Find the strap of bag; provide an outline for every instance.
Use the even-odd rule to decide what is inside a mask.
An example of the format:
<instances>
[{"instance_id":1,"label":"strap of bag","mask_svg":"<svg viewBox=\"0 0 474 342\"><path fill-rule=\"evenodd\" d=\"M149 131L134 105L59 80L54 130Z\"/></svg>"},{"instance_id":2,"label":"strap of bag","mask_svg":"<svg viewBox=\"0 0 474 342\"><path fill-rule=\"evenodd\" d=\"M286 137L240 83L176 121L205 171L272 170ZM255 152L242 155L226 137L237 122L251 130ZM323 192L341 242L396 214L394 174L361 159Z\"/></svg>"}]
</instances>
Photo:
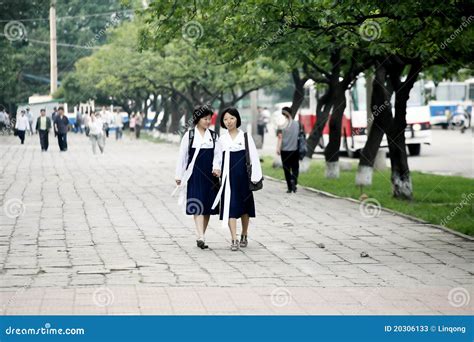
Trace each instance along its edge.
<instances>
[{"instance_id":1,"label":"strap of bag","mask_svg":"<svg viewBox=\"0 0 474 342\"><path fill-rule=\"evenodd\" d=\"M247 132L245 132L244 135L245 146L245 150L246 162L247 166L251 165L249 152L248 141Z\"/></svg>"},{"instance_id":2,"label":"strap of bag","mask_svg":"<svg viewBox=\"0 0 474 342\"><path fill-rule=\"evenodd\" d=\"M188 131L189 135L188 152L188 164L189 164L191 160L190 155L191 157L191 151L193 143L194 137L194 129L192 129Z\"/></svg>"}]
</instances>

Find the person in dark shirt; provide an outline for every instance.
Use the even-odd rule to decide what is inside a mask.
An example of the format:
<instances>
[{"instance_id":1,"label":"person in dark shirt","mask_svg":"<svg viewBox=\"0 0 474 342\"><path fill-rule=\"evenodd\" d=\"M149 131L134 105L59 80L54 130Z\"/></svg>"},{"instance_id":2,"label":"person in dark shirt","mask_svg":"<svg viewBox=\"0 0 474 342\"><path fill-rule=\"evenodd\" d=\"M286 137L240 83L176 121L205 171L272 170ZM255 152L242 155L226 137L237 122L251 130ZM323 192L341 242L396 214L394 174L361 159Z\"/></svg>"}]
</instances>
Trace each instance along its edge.
<instances>
[{"instance_id":1,"label":"person in dark shirt","mask_svg":"<svg viewBox=\"0 0 474 342\"><path fill-rule=\"evenodd\" d=\"M58 144L61 152L62 151L67 151L67 134L69 127L69 122L68 118L64 114L64 108L59 106L58 111L58 116L57 114L54 121L54 125L55 135L56 135L58 139Z\"/></svg>"}]
</instances>

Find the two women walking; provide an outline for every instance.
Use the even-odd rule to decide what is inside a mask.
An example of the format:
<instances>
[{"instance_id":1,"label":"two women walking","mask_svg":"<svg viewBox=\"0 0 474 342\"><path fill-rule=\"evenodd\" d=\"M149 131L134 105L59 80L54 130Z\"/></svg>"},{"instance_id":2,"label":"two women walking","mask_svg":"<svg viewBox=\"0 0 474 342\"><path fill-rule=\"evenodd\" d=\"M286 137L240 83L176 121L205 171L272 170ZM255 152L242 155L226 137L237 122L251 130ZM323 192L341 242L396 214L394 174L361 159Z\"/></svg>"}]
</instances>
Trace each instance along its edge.
<instances>
[{"instance_id":1,"label":"two women walking","mask_svg":"<svg viewBox=\"0 0 474 342\"><path fill-rule=\"evenodd\" d=\"M205 242L205 233L209 222L210 216L218 214L223 226L228 226L231 234L231 250L236 251L241 247L248 247L248 231L250 218L255 216L255 204L251 189L261 188L262 174L259 157L252 137L240 130L241 120L239 112L234 108L228 108L222 112L220 120L222 127L228 130L218 138L216 133L208 128L211 122L212 112L207 106L202 106L195 109L193 116L194 128L187 132L183 137L176 169L176 182L180 191L180 196L178 203L185 206L187 215L194 215L198 247L203 249L208 248ZM240 217L242 224L242 230L240 242L237 238L237 221Z\"/></svg>"}]
</instances>

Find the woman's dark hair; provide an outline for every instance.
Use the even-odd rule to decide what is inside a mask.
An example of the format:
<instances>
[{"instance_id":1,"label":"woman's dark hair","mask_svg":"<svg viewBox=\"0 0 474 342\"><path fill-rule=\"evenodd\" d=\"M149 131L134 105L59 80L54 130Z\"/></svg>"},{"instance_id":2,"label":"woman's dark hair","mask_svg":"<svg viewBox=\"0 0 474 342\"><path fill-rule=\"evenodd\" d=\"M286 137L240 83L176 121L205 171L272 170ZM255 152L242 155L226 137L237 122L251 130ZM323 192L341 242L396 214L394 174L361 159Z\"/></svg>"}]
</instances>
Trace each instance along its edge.
<instances>
[{"instance_id":1,"label":"woman's dark hair","mask_svg":"<svg viewBox=\"0 0 474 342\"><path fill-rule=\"evenodd\" d=\"M287 112L291 117L291 114L292 112L290 107L283 107L282 109L282 113L283 115L283 112Z\"/></svg>"},{"instance_id":2,"label":"woman's dark hair","mask_svg":"<svg viewBox=\"0 0 474 342\"><path fill-rule=\"evenodd\" d=\"M209 115L213 116L213 112L209 105L203 105L201 106L197 106L194 108L193 115L193 124L196 126L200 119Z\"/></svg>"},{"instance_id":3,"label":"woman's dark hair","mask_svg":"<svg viewBox=\"0 0 474 342\"><path fill-rule=\"evenodd\" d=\"M227 128L224 123L224 116L227 112L228 113L237 119L237 123L236 126L237 128L241 126L241 118L239 113L237 109L233 107L228 107L222 111L220 121L221 127L226 128Z\"/></svg>"}]
</instances>

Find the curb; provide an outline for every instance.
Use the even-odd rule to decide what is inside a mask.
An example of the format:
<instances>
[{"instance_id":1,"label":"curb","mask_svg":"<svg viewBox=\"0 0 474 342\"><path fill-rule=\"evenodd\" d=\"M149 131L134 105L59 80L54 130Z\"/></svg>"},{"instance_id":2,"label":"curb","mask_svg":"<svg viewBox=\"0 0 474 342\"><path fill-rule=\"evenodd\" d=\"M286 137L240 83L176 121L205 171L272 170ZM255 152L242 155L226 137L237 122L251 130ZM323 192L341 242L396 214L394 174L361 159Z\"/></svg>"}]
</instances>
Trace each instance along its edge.
<instances>
[{"instance_id":1,"label":"curb","mask_svg":"<svg viewBox=\"0 0 474 342\"><path fill-rule=\"evenodd\" d=\"M394 215L397 215L418 223L422 223L436 229L442 230L444 231L465 239L469 241L474 241L474 237L467 235L446 227L439 225L433 224L407 214L401 213L387 208L381 207L381 209ZM309 191L328 197L336 199L340 199L348 201L359 204L362 202L353 198L337 196L331 193L309 187L299 185L299 187L303 188ZM285 183L285 181L266 175L265 174L265 178L273 181L281 183Z\"/></svg>"}]
</instances>

